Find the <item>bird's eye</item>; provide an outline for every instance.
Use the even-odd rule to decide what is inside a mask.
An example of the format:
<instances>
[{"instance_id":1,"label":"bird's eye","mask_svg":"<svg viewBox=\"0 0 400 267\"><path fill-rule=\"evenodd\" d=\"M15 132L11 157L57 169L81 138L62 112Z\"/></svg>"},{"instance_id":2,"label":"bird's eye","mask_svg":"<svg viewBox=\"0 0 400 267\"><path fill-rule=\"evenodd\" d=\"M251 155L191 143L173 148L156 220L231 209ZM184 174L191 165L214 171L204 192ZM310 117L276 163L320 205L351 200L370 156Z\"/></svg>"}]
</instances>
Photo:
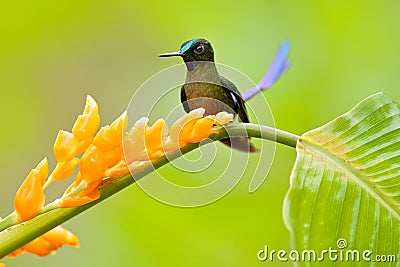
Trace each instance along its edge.
<instances>
[{"instance_id":1,"label":"bird's eye","mask_svg":"<svg viewBox=\"0 0 400 267\"><path fill-rule=\"evenodd\" d=\"M204 50L204 46L202 44L198 46L194 49L194 52L197 54L202 54Z\"/></svg>"}]
</instances>

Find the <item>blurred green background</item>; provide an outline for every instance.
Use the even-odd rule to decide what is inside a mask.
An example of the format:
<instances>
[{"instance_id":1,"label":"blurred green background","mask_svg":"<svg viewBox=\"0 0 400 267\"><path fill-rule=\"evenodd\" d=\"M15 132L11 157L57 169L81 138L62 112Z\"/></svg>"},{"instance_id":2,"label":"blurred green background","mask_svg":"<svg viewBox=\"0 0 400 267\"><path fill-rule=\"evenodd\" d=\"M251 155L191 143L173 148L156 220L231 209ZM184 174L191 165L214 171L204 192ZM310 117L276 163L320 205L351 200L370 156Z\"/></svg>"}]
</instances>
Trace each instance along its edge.
<instances>
[{"instance_id":1,"label":"blurred green background","mask_svg":"<svg viewBox=\"0 0 400 267\"><path fill-rule=\"evenodd\" d=\"M153 74L180 61L159 59L157 54L177 50L182 42L193 37L205 37L213 43L217 61L235 67L257 82L262 76L280 43L285 39L291 42L291 68L273 88L264 94L268 98L278 128L299 134L323 124L348 110L364 98L381 90L400 103L399 81L400 1L248 1L244 3L229 1L206 1L8 1L2 4L0 15L1 40L0 45L0 113L2 125L0 135L2 179L0 185L0 216L6 216L13 208L13 196L26 175L44 156L48 156L53 167L52 145L59 129L70 129L76 117L82 110L86 94L92 94L98 103L103 125L109 123L125 109L135 89ZM197 266L283 266L281 262L259 262L255 253L266 245L275 250L290 248L290 237L282 218L282 202L289 185L289 175L295 159L295 150L278 145L270 175L260 189L251 195L246 191L251 177L245 176L230 194L213 204L199 208L186 209L167 206L151 198L134 185L65 224L72 231L81 239L81 249L64 247L54 256L44 258L28 255L2 260L9 266ZM48 195L50 200L58 195L61 189L51 188Z\"/></svg>"}]
</instances>

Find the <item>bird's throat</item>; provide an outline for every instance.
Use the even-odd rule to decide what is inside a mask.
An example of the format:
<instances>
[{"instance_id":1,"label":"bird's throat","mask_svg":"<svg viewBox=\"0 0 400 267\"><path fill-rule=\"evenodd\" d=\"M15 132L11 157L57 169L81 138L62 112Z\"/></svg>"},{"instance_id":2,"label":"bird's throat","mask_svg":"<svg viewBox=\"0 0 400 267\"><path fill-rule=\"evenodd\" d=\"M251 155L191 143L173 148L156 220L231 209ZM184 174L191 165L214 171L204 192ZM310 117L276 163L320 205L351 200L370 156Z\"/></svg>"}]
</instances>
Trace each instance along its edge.
<instances>
[{"instance_id":1,"label":"bird's throat","mask_svg":"<svg viewBox=\"0 0 400 267\"><path fill-rule=\"evenodd\" d=\"M215 62L207 61L193 61L189 62L185 62L187 69L186 83L195 82L220 83L219 82L219 74L214 63Z\"/></svg>"}]
</instances>

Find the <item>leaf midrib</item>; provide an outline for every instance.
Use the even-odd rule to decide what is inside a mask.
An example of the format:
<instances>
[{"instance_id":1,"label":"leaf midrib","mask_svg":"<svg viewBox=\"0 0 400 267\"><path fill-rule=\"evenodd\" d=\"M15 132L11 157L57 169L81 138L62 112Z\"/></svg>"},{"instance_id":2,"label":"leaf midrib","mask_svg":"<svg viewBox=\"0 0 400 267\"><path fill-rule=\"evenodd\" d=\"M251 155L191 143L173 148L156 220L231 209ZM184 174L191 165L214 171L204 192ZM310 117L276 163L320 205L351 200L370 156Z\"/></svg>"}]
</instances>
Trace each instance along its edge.
<instances>
[{"instance_id":1,"label":"leaf midrib","mask_svg":"<svg viewBox=\"0 0 400 267\"><path fill-rule=\"evenodd\" d=\"M381 190L372 182L363 174L358 172L347 163L342 160L328 150L318 146L312 143L301 138L299 141L306 148L320 155L324 158L335 164L339 170L347 174L351 177L352 181L358 185L362 188L370 195L381 205L387 209L396 219L400 221L400 208L385 192Z\"/></svg>"}]
</instances>

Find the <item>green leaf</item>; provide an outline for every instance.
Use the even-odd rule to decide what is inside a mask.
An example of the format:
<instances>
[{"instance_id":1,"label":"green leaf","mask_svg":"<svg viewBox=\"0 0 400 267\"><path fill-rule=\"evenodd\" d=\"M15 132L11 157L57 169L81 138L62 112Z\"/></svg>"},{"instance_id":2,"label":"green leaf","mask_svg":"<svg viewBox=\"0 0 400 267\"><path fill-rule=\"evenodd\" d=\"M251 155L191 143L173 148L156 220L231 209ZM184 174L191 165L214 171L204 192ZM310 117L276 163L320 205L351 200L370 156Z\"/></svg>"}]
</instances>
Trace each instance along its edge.
<instances>
[{"instance_id":1,"label":"green leaf","mask_svg":"<svg viewBox=\"0 0 400 267\"><path fill-rule=\"evenodd\" d=\"M347 113L321 127L303 134L297 144L297 159L291 175L290 188L285 199L284 208L285 223L291 232L293 247L300 252L300 266L321 265L318 261L323 250L331 248L337 250L338 260L331 261L327 252L324 257L323 266L351 265L376 266L377 262L373 262L376 255L395 255L400 266L400 110L398 105L381 93L368 97ZM316 252L316 262L306 260L302 261L302 250L312 250ZM360 262L346 261L346 257L352 259L349 250L359 250ZM371 262L363 261L362 254L365 249L373 252L369 257ZM387 263L383 266L396 266L396 262ZM347 244L336 244L343 238Z\"/></svg>"}]
</instances>

